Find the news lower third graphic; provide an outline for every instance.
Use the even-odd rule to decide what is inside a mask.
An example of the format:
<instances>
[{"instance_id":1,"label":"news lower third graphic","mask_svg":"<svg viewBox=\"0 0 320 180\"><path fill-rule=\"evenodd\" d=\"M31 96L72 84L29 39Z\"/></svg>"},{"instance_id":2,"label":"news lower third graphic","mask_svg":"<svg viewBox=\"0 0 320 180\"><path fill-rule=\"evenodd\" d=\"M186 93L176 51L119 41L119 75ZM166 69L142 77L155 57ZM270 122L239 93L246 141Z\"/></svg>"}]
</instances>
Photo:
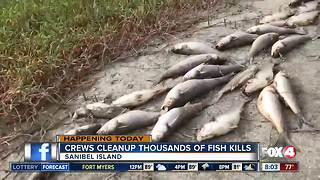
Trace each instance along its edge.
<instances>
[{"instance_id":1,"label":"news lower third graphic","mask_svg":"<svg viewBox=\"0 0 320 180\"><path fill-rule=\"evenodd\" d=\"M206 143L184 142L178 143L162 142L156 143L151 141L149 136L110 136L89 136L68 136L58 137L56 142L38 142L25 144L25 158L24 162L11 162L10 166L12 172L78 172L82 171L86 172L119 171L146 171L150 172L159 171L181 171L185 172L206 171L252 171L281 172L293 172L298 170L298 163L293 161L296 156L296 149L294 146L261 148L259 143L253 142L224 142ZM272 161L261 162L260 159L266 157ZM287 159L286 163L279 162L280 158Z\"/></svg>"},{"instance_id":2,"label":"news lower third graphic","mask_svg":"<svg viewBox=\"0 0 320 180\"><path fill-rule=\"evenodd\" d=\"M57 153L57 147L56 143L49 143L45 142L47 143L29 143L25 144L25 161L53 161L58 159L56 157Z\"/></svg>"}]
</instances>

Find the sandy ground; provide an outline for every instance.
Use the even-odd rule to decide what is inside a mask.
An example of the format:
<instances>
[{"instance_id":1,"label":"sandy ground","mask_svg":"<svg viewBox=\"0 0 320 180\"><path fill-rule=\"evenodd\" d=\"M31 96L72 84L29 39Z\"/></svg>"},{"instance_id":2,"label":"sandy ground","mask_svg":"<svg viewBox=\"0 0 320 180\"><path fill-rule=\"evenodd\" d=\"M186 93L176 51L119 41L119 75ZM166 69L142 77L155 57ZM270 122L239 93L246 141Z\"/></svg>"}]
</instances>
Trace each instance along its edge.
<instances>
[{"instance_id":1,"label":"sandy ground","mask_svg":"<svg viewBox=\"0 0 320 180\"><path fill-rule=\"evenodd\" d=\"M69 173L56 175L52 179L75 179L80 180L89 179L93 180L98 179L205 179L269 179L274 178L287 179L320 179L320 155L319 134L305 133L291 133L291 138L302 151L297 154L296 160L300 162L300 171L295 173L221 173L213 172L191 173ZM155 54L131 58L109 65L102 71L92 76L99 79L94 85L83 93L90 99L110 100L134 91L151 87L153 83L166 68L185 58L187 56L171 54L164 49ZM286 55L286 60L278 68L287 72L290 76L299 101L303 111L308 119L318 126L320 113L320 58L320 38L299 47ZM171 43L190 40L201 40L210 43L214 43L222 37L240 29L244 30L256 24L257 18L275 11L287 5L289 1L276 1L268 0L262 1L236 0L228 3L220 2L217 7L217 12L212 12L215 16L209 28L207 22L199 24L198 29L191 37L180 39L179 35L175 41L165 43ZM265 121L261 114L257 111L256 98L246 106L239 127L234 131L225 136L211 140L212 142L219 141L261 142L262 146L267 146L270 142L270 133L275 140L277 134L270 123ZM213 116L221 113L236 104L241 96L238 90L226 95L215 105L205 110L197 117L185 124L169 137L168 141L188 142L195 141L195 128L199 128ZM47 139L52 139L56 134L60 134L75 127L95 122L102 123L107 121L102 119L79 119L74 123L70 122L69 114L82 104L91 102L85 100L81 94L68 102L68 108L59 110L50 119L63 121L56 129L49 132ZM245 59L250 46L229 50L222 52L241 63ZM16 153L11 155L0 164L1 169L7 169L10 161L18 161L24 153ZM138 108L156 110L160 108L164 96ZM271 59L269 51L256 58L255 62L259 64L271 60L281 61L278 59ZM297 125L295 118L288 109L286 113L288 127L293 127ZM320 33L320 25L304 27L312 36ZM24 179L30 174L10 174L7 179ZM150 127L130 134L144 134L150 132ZM206 96L212 97L218 91L214 90ZM5 173L1 170L0 177L4 177ZM168 80L167 85L176 81ZM227 26L222 23L226 18ZM158 47L166 46L162 44Z\"/></svg>"}]
</instances>

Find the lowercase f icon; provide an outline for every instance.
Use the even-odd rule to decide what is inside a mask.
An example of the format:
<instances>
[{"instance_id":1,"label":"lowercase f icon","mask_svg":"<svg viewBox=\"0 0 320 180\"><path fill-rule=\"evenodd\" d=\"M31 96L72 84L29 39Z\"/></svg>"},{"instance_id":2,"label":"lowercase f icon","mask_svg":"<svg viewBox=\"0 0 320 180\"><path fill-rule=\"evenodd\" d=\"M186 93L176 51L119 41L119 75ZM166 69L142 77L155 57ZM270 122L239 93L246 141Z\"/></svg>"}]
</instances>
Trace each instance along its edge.
<instances>
[{"instance_id":1,"label":"lowercase f icon","mask_svg":"<svg viewBox=\"0 0 320 180\"><path fill-rule=\"evenodd\" d=\"M49 161L56 160L56 144L54 143L29 143L25 145L25 161Z\"/></svg>"},{"instance_id":2,"label":"lowercase f icon","mask_svg":"<svg viewBox=\"0 0 320 180\"><path fill-rule=\"evenodd\" d=\"M44 143L41 145L41 149L40 147L39 151L41 154L41 161L46 161L48 159L49 161L49 158L47 158L47 154L49 153L49 143Z\"/></svg>"}]
</instances>

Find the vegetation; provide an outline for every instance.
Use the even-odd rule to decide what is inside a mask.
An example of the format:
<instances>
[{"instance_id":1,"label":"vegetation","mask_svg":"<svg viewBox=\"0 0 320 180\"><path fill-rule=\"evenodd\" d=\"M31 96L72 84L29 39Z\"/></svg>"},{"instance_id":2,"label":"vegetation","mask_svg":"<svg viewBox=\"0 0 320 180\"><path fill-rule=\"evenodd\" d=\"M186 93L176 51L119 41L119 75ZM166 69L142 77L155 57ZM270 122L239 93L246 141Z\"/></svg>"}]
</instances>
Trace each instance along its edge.
<instances>
[{"instance_id":1,"label":"vegetation","mask_svg":"<svg viewBox=\"0 0 320 180\"><path fill-rule=\"evenodd\" d=\"M202 9L205 3L198 0L1 0L0 5L0 101L0 120L9 123L13 121L35 120L38 110L48 101L60 101L65 96L69 94L74 86L80 83L85 75L102 62L110 62L126 51L141 47L149 38L162 33L175 31L189 21L179 21L178 19L189 12L194 12L195 9Z\"/></svg>"}]
</instances>

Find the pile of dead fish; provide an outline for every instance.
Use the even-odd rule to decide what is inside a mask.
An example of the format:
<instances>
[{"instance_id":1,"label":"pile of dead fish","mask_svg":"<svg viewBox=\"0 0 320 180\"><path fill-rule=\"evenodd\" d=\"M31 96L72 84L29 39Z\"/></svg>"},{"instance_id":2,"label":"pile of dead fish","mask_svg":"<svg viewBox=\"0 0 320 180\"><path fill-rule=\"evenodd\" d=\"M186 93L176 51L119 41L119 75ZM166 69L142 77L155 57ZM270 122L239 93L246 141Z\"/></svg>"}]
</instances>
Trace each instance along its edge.
<instances>
[{"instance_id":1,"label":"pile of dead fish","mask_svg":"<svg viewBox=\"0 0 320 180\"><path fill-rule=\"evenodd\" d=\"M224 50L228 49L252 44L251 48L248 54L248 59L252 62L255 56L256 56L263 50L265 50L271 47L271 56L275 58L284 56L288 52L300 44L312 39L303 28L297 26L305 26L314 24L316 22L319 12L317 9L318 5L318 1L310 1L303 4L296 9L292 9L288 8L280 12L277 12L271 15L266 16L260 20L261 24L250 28L245 31L238 31L223 38L217 43L216 48L220 50ZM303 2L295 0L290 3L290 7L295 6Z\"/></svg>"},{"instance_id":2,"label":"pile of dead fish","mask_svg":"<svg viewBox=\"0 0 320 180\"><path fill-rule=\"evenodd\" d=\"M297 102L288 77L284 72L280 70L274 77L274 63L266 62L259 66L252 64L253 59L262 51L271 47L271 56L275 58L282 56L299 44L311 39L304 30L296 27L313 24L318 16L317 1L304 2L300 0L293 0L289 6L296 9L290 9L267 16L261 19L262 24L252 27L245 31L238 31L219 40L215 47L202 42L189 42L179 43L170 48L171 52L190 56L167 69L159 78L152 88L133 92L118 98L110 104L99 102L88 104L76 110L72 119L90 115L94 117L109 119L104 125L94 124L84 126L71 130L65 134L122 134L154 125L151 134L153 141L162 141L181 125L186 123L192 118L200 114L202 110L217 103L225 94L238 88L248 97L241 100L226 112L218 116L211 118L209 123L203 124L201 129L197 132L196 139L201 141L226 134L237 127L241 118L241 113L245 105L257 92L261 91L257 103L258 110L265 118L269 120L280 134L278 142L290 143L285 126L284 116L282 110L282 102L285 102L292 111L297 116L299 127L306 122ZM252 44L248 57L249 65L245 66L233 63L220 51ZM136 108L165 93L167 93L160 110L156 112L137 110ZM163 87L163 82L171 78L176 78L183 75L182 81L172 87ZM207 98L195 103L191 103L221 86L223 86L212 100Z\"/></svg>"}]
</instances>

